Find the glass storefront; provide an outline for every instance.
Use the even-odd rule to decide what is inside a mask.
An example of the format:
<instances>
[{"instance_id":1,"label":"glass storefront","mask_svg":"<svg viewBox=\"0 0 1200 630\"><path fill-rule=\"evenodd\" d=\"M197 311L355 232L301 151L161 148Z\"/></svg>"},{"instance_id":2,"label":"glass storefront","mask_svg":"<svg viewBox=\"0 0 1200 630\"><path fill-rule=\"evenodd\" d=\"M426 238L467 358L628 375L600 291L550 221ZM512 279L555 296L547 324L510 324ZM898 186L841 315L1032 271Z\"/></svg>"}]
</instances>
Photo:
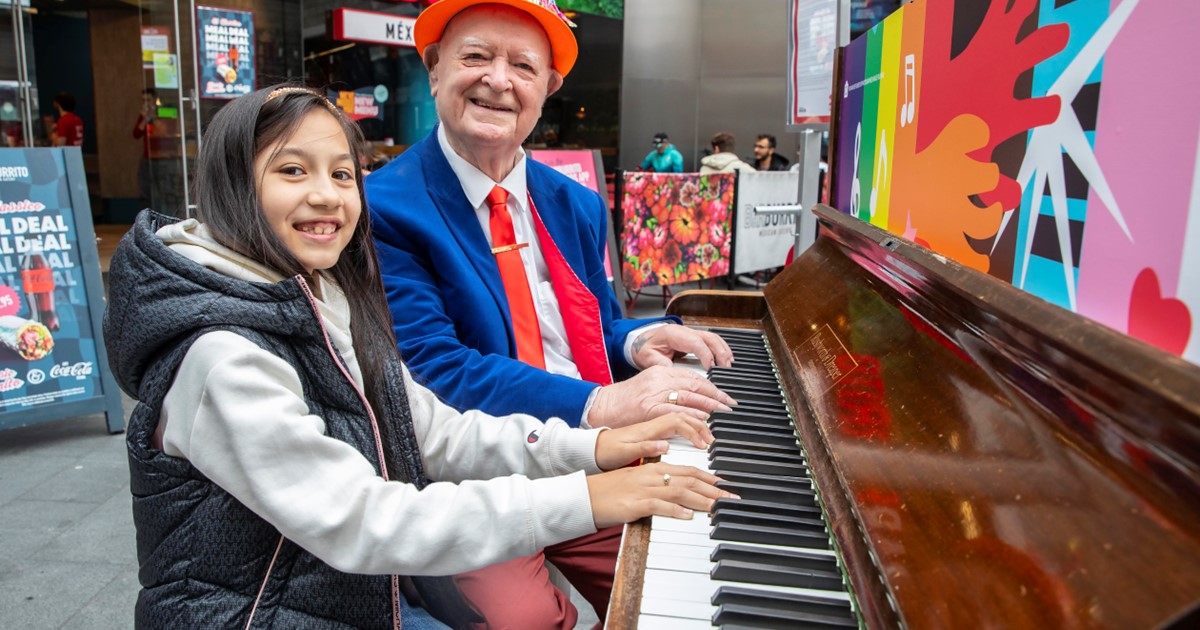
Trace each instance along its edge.
<instances>
[{"instance_id":1,"label":"glass storefront","mask_svg":"<svg viewBox=\"0 0 1200 630\"><path fill-rule=\"evenodd\" d=\"M207 122L229 100L245 92L281 81L299 79L302 75L301 18L303 3L292 0L218 0L220 7L189 0L141 0L142 69L148 93L146 151L143 165L147 180L140 185L148 194L150 208L178 216L189 216L194 207L190 184L193 162Z\"/></svg>"},{"instance_id":2,"label":"glass storefront","mask_svg":"<svg viewBox=\"0 0 1200 630\"><path fill-rule=\"evenodd\" d=\"M32 42L32 26L28 0L0 0L0 147L12 147L33 146L36 138L42 135L41 122L35 112L38 95L34 79L34 54Z\"/></svg>"},{"instance_id":3,"label":"glass storefront","mask_svg":"<svg viewBox=\"0 0 1200 630\"><path fill-rule=\"evenodd\" d=\"M304 16L305 77L309 85L326 88L335 99L348 92L376 98L369 104L378 114L357 117L366 137L384 153L394 155L426 136L436 125L436 111L429 93L428 75L415 48L332 39L331 13L336 7L413 17L419 14L418 5L358 0L333 1L306 1ZM622 20L575 12L570 17L577 25L575 33L580 45L580 60L560 91L548 99L541 120L527 141L530 148L600 148L610 174L615 167L618 142L619 98L623 29Z\"/></svg>"}]
</instances>

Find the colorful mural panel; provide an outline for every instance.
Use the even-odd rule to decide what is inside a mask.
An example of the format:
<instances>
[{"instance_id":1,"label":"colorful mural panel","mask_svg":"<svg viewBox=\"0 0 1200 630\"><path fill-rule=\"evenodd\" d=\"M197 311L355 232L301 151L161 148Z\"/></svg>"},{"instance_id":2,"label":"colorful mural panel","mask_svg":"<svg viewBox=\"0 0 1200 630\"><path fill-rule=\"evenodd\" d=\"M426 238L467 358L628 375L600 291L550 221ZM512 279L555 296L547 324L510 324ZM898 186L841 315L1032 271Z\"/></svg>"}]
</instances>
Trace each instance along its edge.
<instances>
[{"instance_id":1,"label":"colorful mural panel","mask_svg":"<svg viewBox=\"0 0 1200 630\"><path fill-rule=\"evenodd\" d=\"M1200 16L1200 5L1182 0L915 0L877 25L846 48L838 125L835 207L1112 327L1200 363L1194 313L1200 312L1200 262L1200 108L1200 76L1164 61L1195 56L1191 27Z\"/></svg>"},{"instance_id":2,"label":"colorful mural panel","mask_svg":"<svg viewBox=\"0 0 1200 630\"><path fill-rule=\"evenodd\" d=\"M706 175L630 172L624 174L622 204L624 223L622 233L623 275L626 286L631 289L688 282L727 275L730 270L732 220L736 175L723 173Z\"/></svg>"}]
</instances>

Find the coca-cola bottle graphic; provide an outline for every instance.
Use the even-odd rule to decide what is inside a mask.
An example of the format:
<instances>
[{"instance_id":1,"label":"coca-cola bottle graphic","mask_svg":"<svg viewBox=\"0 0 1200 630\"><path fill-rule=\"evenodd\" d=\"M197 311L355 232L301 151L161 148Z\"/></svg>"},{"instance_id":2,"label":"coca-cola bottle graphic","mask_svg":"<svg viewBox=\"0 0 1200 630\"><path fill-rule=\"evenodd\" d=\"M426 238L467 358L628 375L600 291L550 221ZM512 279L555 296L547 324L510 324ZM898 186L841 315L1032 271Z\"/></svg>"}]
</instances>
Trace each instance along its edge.
<instances>
[{"instance_id":1,"label":"coca-cola bottle graphic","mask_svg":"<svg viewBox=\"0 0 1200 630\"><path fill-rule=\"evenodd\" d=\"M31 248L22 259L21 269L22 283L26 301L30 309L30 318L41 323L50 331L56 331L60 328L59 317L55 308L54 293L55 284L52 271L42 252L41 242L34 240Z\"/></svg>"}]
</instances>

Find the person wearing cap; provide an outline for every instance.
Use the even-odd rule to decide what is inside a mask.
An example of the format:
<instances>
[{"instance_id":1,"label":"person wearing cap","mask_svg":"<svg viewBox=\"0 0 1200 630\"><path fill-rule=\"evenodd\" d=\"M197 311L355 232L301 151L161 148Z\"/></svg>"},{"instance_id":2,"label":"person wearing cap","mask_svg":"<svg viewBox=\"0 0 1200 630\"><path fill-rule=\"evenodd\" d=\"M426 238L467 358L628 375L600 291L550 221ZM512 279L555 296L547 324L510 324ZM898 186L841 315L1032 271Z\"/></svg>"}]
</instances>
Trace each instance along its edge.
<instances>
[{"instance_id":1,"label":"person wearing cap","mask_svg":"<svg viewBox=\"0 0 1200 630\"><path fill-rule=\"evenodd\" d=\"M640 165L641 170L646 171L665 173L683 173L683 156L669 140L667 133L659 132L653 138L651 143L654 148L647 155Z\"/></svg>"},{"instance_id":2,"label":"person wearing cap","mask_svg":"<svg viewBox=\"0 0 1200 630\"><path fill-rule=\"evenodd\" d=\"M413 36L427 68L440 122L435 131L364 181L398 346L415 378L458 409L478 408L493 414L524 412L546 420L557 417L574 426L616 427L679 411L700 418L736 403L699 374L670 365L676 354L692 353L706 366L732 363L732 351L718 336L680 326L678 319L624 320L603 266L608 211L603 197L527 157L520 145L535 127L546 98L560 87L579 54L571 28L552 0L440 0L420 13ZM541 553L457 577L459 586L492 627L535 628L573 627L577 614L568 597L549 583L544 559L551 560L604 618L621 530L612 528L549 548Z\"/></svg>"}]
</instances>

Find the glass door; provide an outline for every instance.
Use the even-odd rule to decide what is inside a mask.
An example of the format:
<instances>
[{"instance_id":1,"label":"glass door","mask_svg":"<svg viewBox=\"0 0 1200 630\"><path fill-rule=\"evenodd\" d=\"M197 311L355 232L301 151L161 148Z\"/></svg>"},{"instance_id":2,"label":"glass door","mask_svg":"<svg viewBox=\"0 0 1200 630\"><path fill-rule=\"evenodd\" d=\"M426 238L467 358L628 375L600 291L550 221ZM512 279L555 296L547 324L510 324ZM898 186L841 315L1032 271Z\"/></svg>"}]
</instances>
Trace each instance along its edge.
<instances>
[{"instance_id":1,"label":"glass door","mask_svg":"<svg viewBox=\"0 0 1200 630\"><path fill-rule=\"evenodd\" d=\"M195 93L194 65L190 63L194 24L189 18L191 2L175 0L143 0L141 16L142 69L146 88L143 94L143 108L138 127L143 135L143 159L139 171L139 186L143 204L159 212L179 217L190 217L194 208L191 196L191 173L200 137L199 108Z\"/></svg>"},{"instance_id":2,"label":"glass door","mask_svg":"<svg viewBox=\"0 0 1200 630\"><path fill-rule=\"evenodd\" d=\"M33 146L36 125L40 126L33 113L36 106L37 92L33 81L34 71L31 18L29 11L29 0L0 0L0 146L7 147Z\"/></svg>"},{"instance_id":3,"label":"glass door","mask_svg":"<svg viewBox=\"0 0 1200 630\"><path fill-rule=\"evenodd\" d=\"M193 215L196 201L191 189L195 157L202 143L204 126L232 98L285 79L303 77L301 17L303 3L290 0L140 0L143 56L141 69L145 78L147 118L154 118L147 128L144 166L148 181L144 185L151 209L181 217Z\"/></svg>"}]
</instances>

